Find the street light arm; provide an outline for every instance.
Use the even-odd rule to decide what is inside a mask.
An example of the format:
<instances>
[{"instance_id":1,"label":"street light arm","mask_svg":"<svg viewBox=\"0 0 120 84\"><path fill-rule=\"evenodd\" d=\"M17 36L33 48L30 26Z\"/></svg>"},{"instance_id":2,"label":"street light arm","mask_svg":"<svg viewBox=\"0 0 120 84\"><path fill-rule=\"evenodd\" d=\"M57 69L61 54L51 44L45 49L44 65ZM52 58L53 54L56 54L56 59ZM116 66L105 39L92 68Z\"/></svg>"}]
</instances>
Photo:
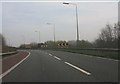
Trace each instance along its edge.
<instances>
[{"instance_id":1,"label":"street light arm","mask_svg":"<svg viewBox=\"0 0 120 84\"><path fill-rule=\"evenodd\" d=\"M63 2L63 4L67 4L68 5L70 3Z\"/></svg>"},{"instance_id":2,"label":"street light arm","mask_svg":"<svg viewBox=\"0 0 120 84\"><path fill-rule=\"evenodd\" d=\"M45 24L51 25L53 23L47 23Z\"/></svg>"},{"instance_id":3,"label":"street light arm","mask_svg":"<svg viewBox=\"0 0 120 84\"><path fill-rule=\"evenodd\" d=\"M70 3L64 2L62 3L67 5L71 4L69 5L73 5L77 6L78 5L74 3Z\"/></svg>"},{"instance_id":4,"label":"street light arm","mask_svg":"<svg viewBox=\"0 0 120 84\"><path fill-rule=\"evenodd\" d=\"M45 24L52 25L56 25L52 23L47 23Z\"/></svg>"},{"instance_id":5,"label":"street light arm","mask_svg":"<svg viewBox=\"0 0 120 84\"><path fill-rule=\"evenodd\" d=\"M34 32L38 32L39 36L39 44L40 42L40 31L35 30L37 31Z\"/></svg>"}]
</instances>

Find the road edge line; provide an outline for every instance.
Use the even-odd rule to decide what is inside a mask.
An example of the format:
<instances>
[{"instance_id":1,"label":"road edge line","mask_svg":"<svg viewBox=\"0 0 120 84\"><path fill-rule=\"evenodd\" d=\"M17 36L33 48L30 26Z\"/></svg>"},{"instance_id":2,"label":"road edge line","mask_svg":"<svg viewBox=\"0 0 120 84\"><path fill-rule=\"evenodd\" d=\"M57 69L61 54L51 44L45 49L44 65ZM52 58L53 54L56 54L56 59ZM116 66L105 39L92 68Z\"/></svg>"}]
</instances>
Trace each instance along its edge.
<instances>
[{"instance_id":1,"label":"road edge line","mask_svg":"<svg viewBox=\"0 0 120 84\"><path fill-rule=\"evenodd\" d=\"M30 56L30 51L29 54L22 60L13 66L5 72L4 73L0 75L0 79L1 79L10 72L14 69L26 59Z\"/></svg>"},{"instance_id":2,"label":"road edge line","mask_svg":"<svg viewBox=\"0 0 120 84\"><path fill-rule=\"evenodd\" d=\"M98 59L102 59L107 60L119 62L120 61L115 59L109 58L98 56L89 55L85 54L80 54L82 55L92 57L94 57Z\"/></svg>"}]
</instances>

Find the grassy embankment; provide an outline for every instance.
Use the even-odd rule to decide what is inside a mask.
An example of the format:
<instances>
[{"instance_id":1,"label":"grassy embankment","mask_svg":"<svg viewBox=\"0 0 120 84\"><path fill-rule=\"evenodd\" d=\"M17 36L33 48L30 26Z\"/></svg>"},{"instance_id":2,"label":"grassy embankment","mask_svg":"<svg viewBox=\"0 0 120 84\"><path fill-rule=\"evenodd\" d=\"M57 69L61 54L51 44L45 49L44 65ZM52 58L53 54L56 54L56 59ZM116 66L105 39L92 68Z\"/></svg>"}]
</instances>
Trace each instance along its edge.
<instances>
[{"instance_id":1,"label":"grassy embankment","mask_svg":"<svg viewBox=\"0 0 120 84\"><path fill-rule=\"evenodd\" d=\"M49 49L51 50L55 50L69 52L76 53L89 55L103 57L108 58L117 59L118 60L119 59L120 60L118 56L119 56L118 53L119 55L118 51L114 51L110 50L112 51L104 50L90 50L76 49Z\"/></svg>"}]
</instances>

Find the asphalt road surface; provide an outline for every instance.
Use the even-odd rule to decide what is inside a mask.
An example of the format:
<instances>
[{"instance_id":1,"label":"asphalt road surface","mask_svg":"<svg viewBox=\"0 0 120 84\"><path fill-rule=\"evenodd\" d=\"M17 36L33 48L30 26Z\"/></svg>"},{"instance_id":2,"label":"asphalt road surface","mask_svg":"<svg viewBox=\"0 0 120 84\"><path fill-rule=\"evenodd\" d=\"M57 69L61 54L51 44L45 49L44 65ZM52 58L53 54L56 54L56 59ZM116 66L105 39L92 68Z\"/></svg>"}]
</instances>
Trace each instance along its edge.
<instances>
[{"instance_id":1,"label":"asphalt road surface","mask_svg":"<svg viewBox=\"0 0 120 84\"><path fill-rule=\"evenodd\" d=\"M99 58L99 57L90 56L73 53L66 52L60 51L41 50L40 50L29 50L30 54L30 56L18 66L8 74L7 75L3 77L2 81L5 82L118 82L118 61L111 60Z\"/></svg>"}]
</instances>

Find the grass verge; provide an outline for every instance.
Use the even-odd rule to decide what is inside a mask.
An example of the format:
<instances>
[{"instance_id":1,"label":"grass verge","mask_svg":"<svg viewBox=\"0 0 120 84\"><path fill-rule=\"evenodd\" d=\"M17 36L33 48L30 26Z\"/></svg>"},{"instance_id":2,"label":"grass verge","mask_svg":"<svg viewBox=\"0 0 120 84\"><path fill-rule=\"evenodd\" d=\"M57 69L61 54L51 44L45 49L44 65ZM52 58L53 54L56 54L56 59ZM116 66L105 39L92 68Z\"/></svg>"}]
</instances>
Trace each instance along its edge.
<instances>
[{"instance_id":1,"label":"grass verge","mask_svg":"<svg viewBox=\"0 0 120 84\"><path fill-rule=\"evenodd\" d=\"M99 50L87 50L73 49L51 49L54 50L63 51L67 52L76 53L89 55L102 57L109 58L113 59L120 60L118 56L119 56L119 52L115 51L105 51L101 50L103 51Z\"/></svg>"}]
</instances>

